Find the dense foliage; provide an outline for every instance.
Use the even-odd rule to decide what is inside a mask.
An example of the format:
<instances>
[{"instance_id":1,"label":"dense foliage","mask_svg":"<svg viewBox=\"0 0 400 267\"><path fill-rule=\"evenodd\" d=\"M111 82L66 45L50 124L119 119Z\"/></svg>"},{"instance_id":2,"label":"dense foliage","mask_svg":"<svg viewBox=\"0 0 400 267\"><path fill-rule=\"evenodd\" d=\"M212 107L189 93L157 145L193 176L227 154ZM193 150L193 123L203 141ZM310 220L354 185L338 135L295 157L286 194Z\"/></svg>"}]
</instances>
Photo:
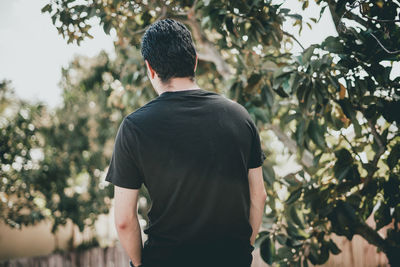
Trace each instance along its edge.
<instances>
[{"instance_id":1,"label":"dense foliage","mask_svg":"<svg viewBox=\"0 0 400 267\"><path fill-rule=\"evenodd\" d=\"M3 82L1 86L2 96L1 144L0 149L1 153L1 211L0 218L13 227L20 228L24 225L30 225L47 218L51 218L53 222L52 232L56 231L59 225L64 225L68 218L83 231L85 225L93 225L98 214L108 213L108 208L105 204L111 200L105 196L110 195L110 190L106 191L99 187L102 170L97 166L105 166L106 159L103 155L103 148L95 143L97 139L101 142L105 140L104 136L97 136L105 131L90 135L90 131L96 126L91 124L90 111L81 115L74 112L71 103L79 103L79 96L65 95L64 107L53 113L48 111L43 105L35 105L19 101L13 94L8 82ZM83 107L90 109L86 104L79 109L83 112ZM115 134L111 132L107 138L111 138ZM89 100L91 96L87 95L84 99ZM103 96L104 102L108 99Z\"/></svg>"},{"instance_id":2,"label":"dense foliage","mask_svg":"<svg viewBox=\"0 0 400 267\"><path fill-rule=\"evenodd\" d=\"M331 232L351 239L356 233L386 253L392 266L399 266L400 233L399 229L400 213L400 139L398 131L400 77L391 77L393 63L400 61L399 3L395 1L361 1L323 0L317 1L322 12L330 12L339 35L329 37L322 43L306 48L301 55L293 55L281 47L287 42L297 42L291 34L282 30L283 21L289 21L300 28L305 24L318 23L319 18L305 19L300 15L269 1L182 1L56 0L45 6L42 12L48 12L59 32L70 42L80 42L90 35L91 22L98 21L107 33L116 31L116 59L111 59L104 53L93 59L77 58L63 72L64 105L53 114L47 111L49 123L35 122L33 109L21 122L12 118L2 122L2 139L10 140L3 127L29 127L22 130L26 135L42 136L42 143L28 142L1 159L2 171L11 182L24 181L18 190L2 187L7 196L20 192L29 196L39 195L54 222L55 228L69 218L82 227L93 223L97 214L106 212L113 191L101 181L111 153L114 135L122 118L154 97L139 53L141 36L148 25L160 18L175 18L188 25L192 31L200 60L197 73L197 82L202 88L224 94L245 106L259 126L268 158L263 167L268 200L262 231L257 240L263 260L285 266L325 263L330 253L337 254L341 251L330 238ZM42 147L43 157L35 171L26 175L16 168L3 168L7 164L11 166L23 148L27 151L35 147ZM27 224L44 217L43 210L32 206L24 222L18 220L21 210L32 202L28 200L8 209L12 215L1 215L8 222ZM286 158L297 158L300 170L280 176L275 172L283 153ZM374 216L376 225L367 225L366 218ZM277 138L283 144L284 150L273 146ZM388 230L383 238L377 231L384 227ZM308 8L308 1L302 1L304 10ZM12 147L18 142L4 142ZM144 190L142 196L148 197Z\"/></svg>"}]
</instances>

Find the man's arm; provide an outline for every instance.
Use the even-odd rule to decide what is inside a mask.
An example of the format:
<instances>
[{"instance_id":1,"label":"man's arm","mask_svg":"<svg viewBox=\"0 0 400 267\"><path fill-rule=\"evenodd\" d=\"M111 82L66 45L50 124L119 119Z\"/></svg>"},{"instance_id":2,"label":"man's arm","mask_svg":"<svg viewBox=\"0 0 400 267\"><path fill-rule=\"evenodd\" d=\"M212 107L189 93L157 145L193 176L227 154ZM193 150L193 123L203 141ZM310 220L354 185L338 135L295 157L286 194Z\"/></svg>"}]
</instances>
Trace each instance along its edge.
<instances>
[{"instance_id":1,"label":"man's arm","mask_svg":"<svg viewBox=\"0 0 400 267\"><path fill-rule=\"evenodd\" d=\"M116 229L121 243L128 255L135 267L141 265L142 242L141 235L141 231L140 226L138 221L137 210L138 189L131 189L115 186L114 194L115 204L115 210L114 212Z\"/></svg>"},{"instance_id":2,"label":"man's arm","mask_svg":"<svg viewBox=\"0 0 400 267\"><path fill-rule=\"evenodd\" d=\"M250 240L251 245L254 245L256 237L258 233L262 220L266 198L267 197L265 189L263 180L262 167L248 169L248 174L250 194L250 216L249 220L253 231Z\"/></svg>"}]
</instances>

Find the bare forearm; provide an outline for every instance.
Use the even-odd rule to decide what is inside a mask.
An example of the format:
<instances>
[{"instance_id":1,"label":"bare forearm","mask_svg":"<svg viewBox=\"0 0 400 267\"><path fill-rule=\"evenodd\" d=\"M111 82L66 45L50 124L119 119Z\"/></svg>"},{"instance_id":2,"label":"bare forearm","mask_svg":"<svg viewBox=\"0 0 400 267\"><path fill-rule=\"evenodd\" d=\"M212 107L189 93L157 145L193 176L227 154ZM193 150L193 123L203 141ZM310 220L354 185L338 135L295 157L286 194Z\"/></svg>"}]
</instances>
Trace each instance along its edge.
<instances>
[{"instance_id":1,"label":"bare forearm","mask_svg":"<svg viewBox=\"0 0 400 267\"><path fill-rule=\"evenodd\" d=\"M256 237L259 231L260 226L262 222L262 219L264 212L265 199L260 199L251 201L249 221L252 227L253 231L250 240L250 244L254 245Z\"/></svg>"},{"instance_id":2,"label":"bare forearm","mask_svg":"<svg viewBox=\"0 0 400 267\"><path fill-rule=\"evenodd\" d=\"M139 223L136 216L132 222L123 226L117 227L117 230L120 242L127 253L132 262L136 266L141 265L142 248L142 244L141 231Z\"/></svg>"}]
</instances>

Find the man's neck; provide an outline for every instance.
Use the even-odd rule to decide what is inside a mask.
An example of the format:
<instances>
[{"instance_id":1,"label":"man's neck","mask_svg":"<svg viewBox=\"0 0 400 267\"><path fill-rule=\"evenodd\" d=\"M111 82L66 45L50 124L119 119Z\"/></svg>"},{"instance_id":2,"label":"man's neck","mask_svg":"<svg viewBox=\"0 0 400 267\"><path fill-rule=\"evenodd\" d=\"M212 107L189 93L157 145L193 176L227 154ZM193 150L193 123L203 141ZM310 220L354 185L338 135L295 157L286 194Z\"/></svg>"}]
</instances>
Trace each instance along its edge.
<instances>
[{"instance_id":1,"label":"man's neck","mask_svg":"<svg viewBox=\"0 0 400 267\"><path fill-rule=\"evenodd\" d=\"M193 81L189 78L172 78L165 84L161 84L159 88L156 88L156 92L160 95L164 92L173 92L187 90L192 90L199 89L199 86Z\"/></svg>"}]
</instances>

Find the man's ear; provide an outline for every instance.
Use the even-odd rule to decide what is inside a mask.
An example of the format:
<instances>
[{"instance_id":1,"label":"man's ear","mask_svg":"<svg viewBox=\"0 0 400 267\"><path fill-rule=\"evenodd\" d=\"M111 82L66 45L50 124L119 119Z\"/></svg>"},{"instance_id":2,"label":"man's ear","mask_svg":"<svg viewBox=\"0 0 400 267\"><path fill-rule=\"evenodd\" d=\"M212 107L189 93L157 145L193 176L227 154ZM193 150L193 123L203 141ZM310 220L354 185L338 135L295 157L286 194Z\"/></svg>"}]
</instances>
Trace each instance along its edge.
<instances>
[{"instance_id":1,"label":"man's ear","mask_svg":"<svg viewBox=\"0 0 400 267\"><path fill-rule=\"evenodd\" d=\"M194 70L194 72L196 72L198 61L198 57L196 53L195 65Z\"/></svg>"},{"instance_id":2,"label":"man's ear","mask_svg":"<svg viewBox=\"0 0 400 267\"><path fill-rule=\"evenodd\" d=\"M154 70L151 66L147 60L145 60L146 66L148 71L150 75L150 78L153 79L154 79L155 75L156 74Z\"/></svg>"}]
</instances>

